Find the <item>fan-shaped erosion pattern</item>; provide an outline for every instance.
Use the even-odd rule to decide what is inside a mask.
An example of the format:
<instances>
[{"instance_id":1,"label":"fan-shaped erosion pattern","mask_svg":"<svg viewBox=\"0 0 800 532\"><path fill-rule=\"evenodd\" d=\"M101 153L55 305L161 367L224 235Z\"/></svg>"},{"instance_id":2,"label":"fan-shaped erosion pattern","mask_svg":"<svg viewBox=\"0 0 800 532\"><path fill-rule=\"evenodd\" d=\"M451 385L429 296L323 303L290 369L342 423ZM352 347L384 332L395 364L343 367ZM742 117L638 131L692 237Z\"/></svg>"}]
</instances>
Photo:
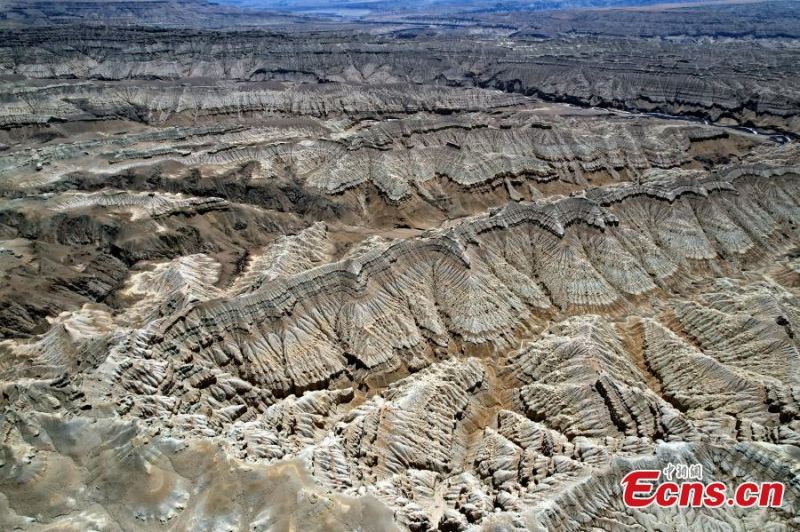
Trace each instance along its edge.
<instances>
[{"instance_id":1,"label":"fan-shaped erosion pattern","mask_svg":"<svg viewBox=\"0 0 800 532\"><path fill-rule=\"evenodd\" d=\"M800 175L797 6L790 2L750 3L538 12L512 1L492 9L469 2L400 7L379 2L331 7L329 2L269 10L200 1L77 2L36 0L0 7L0 530L440 530L794 530L800 528ZM626 508L620 482L630 470L663 469L671 464L701 465L704 483L782 482L783 504L769 507Z\"/></svg>"}]
</instances>

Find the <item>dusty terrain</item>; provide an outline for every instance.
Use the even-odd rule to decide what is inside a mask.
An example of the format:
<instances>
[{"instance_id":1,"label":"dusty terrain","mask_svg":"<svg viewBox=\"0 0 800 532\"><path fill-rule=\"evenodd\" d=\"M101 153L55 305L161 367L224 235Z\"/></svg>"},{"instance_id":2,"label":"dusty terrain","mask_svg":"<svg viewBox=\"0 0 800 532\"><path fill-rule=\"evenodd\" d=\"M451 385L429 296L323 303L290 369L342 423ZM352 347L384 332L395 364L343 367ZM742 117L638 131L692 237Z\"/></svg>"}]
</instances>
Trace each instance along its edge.
<instances>
[{"instance_id":1,"label":"dusty terrain","mask_svg":"<svg viewBox=\"0 0 800 532\"><path fill-rule=\"evenodd\" d=\"M800 528L800 164L800 8L792 2L626 6L559 4L560 11L538 11L511 1L486 10L480 4L439 2L423 8L324 2L262 8L199 1L75 2L11 0L0 9L0 530L794 530ZM626 509L618 482L631 469L659 469L668 463L701 463L707 482L781 481L787 489L779 508Z\"/></svg>"}]
</instances>

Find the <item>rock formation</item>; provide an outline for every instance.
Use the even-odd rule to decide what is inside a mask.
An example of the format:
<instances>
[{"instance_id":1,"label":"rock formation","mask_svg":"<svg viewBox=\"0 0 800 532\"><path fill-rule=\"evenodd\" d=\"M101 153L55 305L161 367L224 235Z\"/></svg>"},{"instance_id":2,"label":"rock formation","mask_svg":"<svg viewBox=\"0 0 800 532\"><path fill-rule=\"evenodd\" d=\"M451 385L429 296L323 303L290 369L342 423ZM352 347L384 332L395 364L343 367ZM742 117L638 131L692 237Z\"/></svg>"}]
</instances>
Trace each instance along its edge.
<instances>
[{"instance_id":1,"label":"rock formation","mask_svg":"<svg viewBox=\"0 0 800 532\"><path fill-rule=\"evenodd\" d=\"M795 5L775 3L785 20L766 23L753 5L640 9L585 12L476 11L448 4L388 11L380 1L359 15L255 10L209 3L153 0L93 7L98 25L87 23L89 2L8 2L0 20L0 526L9 530L655 530L792 530L800 527L800 252L800 160L796 60ZM634 469L661 469L670 464L702 464L704 482L783 482L783 505L766 508L626 508L620 480ZM170 32L154 27L160 16L170 19Z\"/></svg>"}]
</instances>

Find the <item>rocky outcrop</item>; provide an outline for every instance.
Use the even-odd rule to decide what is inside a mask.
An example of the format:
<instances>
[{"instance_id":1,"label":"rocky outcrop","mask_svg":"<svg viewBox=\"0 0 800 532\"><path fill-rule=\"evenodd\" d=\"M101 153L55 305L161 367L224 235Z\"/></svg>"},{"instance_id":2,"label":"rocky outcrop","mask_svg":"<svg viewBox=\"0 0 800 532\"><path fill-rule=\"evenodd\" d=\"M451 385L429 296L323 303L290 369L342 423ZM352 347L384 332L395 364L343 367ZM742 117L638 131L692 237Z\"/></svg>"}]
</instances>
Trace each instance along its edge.
<instances>
[{"instance_id":1,"label":"rocky outcrop","mask_svg":"<svg viewBox=\"0 0 800 532\"><path fill-rule=\"evenodd\" d=\"M681 452L724 476L729 453L748 464L769 452L773 463L790 460L777 445L798 444L795 332L797 296L772 279L753 285L736 279L744 265L758 265L763 253L778 253L793 230L786 215L797 210L794 169L782 165L783 149L770 160L721 168L713 173L674 171L643 176L641 183L594 188L574 197L517 203L408 240L374 239L352 248L337 261L323 225L277 241L249 261L239 279L226 288L218 286L219 263L201 254L154 265L131 278L123 293L135 302L120 316L90 306L62 317L36 341L6 341L1 348L18 362L4 371L10 383L26 374L36 382L8 394L10 405L33 401L43 413L108 409L180 439L219 438L236 460L277 465L291 459L299 459L315 484L353 497L372 496L391 509L403 527L535 522L563 524L568 515L537 510L539 504L574 497L589 500L587 482L613 499L624 468L643 455L676 460L674 442L692 442ZM184 519L193 494L190 481L163 520ZM620 309L662 309L646 317L610 322ZM614 507L584 501L591 519L602 519ZM735 276L715 282L702 281L702 272L724 268ZM113 205L140 210L148 205L121 195ZM67 196L52 204L53 209L83 207ZM766 522L789 518L780 508L763 514ZM726 522L732 515L710 513L696 518ZM515 335L540 329L517 348ZM62 368L71 368L75 376L58 385ZM693 297L684 292L689 281L697 287ZM558 320L542 331L539 326L551 318ZM761 217L745 218L744 209Z\"/></svg>"},{"instance_id":2,"label":"rocky outcrop","mask_svg":"<svg viewBox=\"0 0 800 532\"><path fill-rule=\"evenodd\" d=\"M0 529L129 530L508 530L797 529L800 488L799 259L800 152L791 136L769 136L731 126L749 122L765 128L797 129L792 6L774 4L789 20L767 33L749 4L724 7L730 21L710 17L705 7L650 6L654 20L673 21L649 28L640 9L539 14L436 3L425 10L376 2L332 16L272 14L207 3L153 0L134 2L12 2L0 8L1 23L0 34ZM633 469L660 469L700 464L704 483L782 482L784 501L771 507L627 508L620 482ZM148 26L159 13L184 12L168 31ZM684 119L618 111L607 107L668 111ZM283 35L256 29L279 22ZM87 23L90 10L109 30ZM227 31L210 30L229 14ZM142 25L116 26L132 16Z\"/></svg>"},{"instance_id":3,"label":"rocky outcrop","mask_svg":"<svg viewBox=\"0 0 800 532\"><path fill-rule=\"evenodd\" d=\"M706 38L641 39L638 35L616 35L616 28L631 29L631 24L615 23L593 28L592 20L554 22L544 33L530 26L546 23L521 16L509 27L489 27L478 41L457 34L450 42L422 35L398 40L391 34L381 36L382 23L373 32L341 34L332 31L309 40L304 33L219 33L186 29L165 34L153 29L124 30L115 36L128 44L120 46L99 28L81 26L4 31L1 53L6 58L0 72L30 79L67 78L111 80L100 93L82 84L60 83L69 97L56 101L39 101L28 85L20 90L18 83L6 84L8 103L1 123L6 127L47 122L57 116L73 118L113 114L140 120L162 120L178 109L203 116L223 107L249 110L297 110L319 116L337 110L357 111L366 108L346 93L374 94L388 84L413 84L425 98L424 108L448 113L452 109L442 97L443 85L490 87L565 102L703 118L725 124L730 123L798 133L795 53L792 44L781 39L794 35L794 29L776 33L777 42ZM299 82L299 89L281 98L258 90L244 90L229 96L230 82ZM175 80L188 78L215 79L217 86L188 90L168 87L142 89L138 83L123 80ZM416 104L392 88L380 106L366 104L371 111L398 112ZM317 83L330 84L319 97ZM757 23L752 18L743 25L752 29ZM475 101L464 101L460 108L474 106ZM165 50L154 57L150 49ZM783 20L777 13L771 21ZM337 84L348 84L341 92Z\"/></svg>"}]
</instances>

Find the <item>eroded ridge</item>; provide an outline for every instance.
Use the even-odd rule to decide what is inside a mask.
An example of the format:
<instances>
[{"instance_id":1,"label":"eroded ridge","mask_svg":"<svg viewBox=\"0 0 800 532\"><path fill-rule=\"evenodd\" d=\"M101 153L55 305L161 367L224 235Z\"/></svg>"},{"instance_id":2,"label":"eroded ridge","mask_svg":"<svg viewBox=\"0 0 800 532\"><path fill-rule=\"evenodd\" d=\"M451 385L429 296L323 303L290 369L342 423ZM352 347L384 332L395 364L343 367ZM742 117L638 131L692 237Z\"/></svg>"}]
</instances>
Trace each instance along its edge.
<instances>
[{"instance_id":1,"label":"eroded ridge","mask_svg":"<svg viewBox=\"0 0 800 532\"><path fill-rule=\"evenodd\" d=\"M272 3L190 0L8 0L0 4L0 530L426 531L537 530L800 530L800 233L798 3L785 1L628 5L628 0L592 2L623 9L563 10L586 2L411 2L315 0ZM732 489L718 505L633 507L620 482L633 470L680 470L707 484L719 481ZM736 503L733 488L767 481L782 485L782 498L767 508Z\"/></svg>"},{"instance_id":2,"label":"eroded ridge","mask_svg":"<svg viewBox=\"0 0 800 532\"><path fill-rule=\"evenodd\" d=\"M797 272L793 251L799 195L792 145L709 171L676 169L646 172L635 182L594 187L571 196L519 202L405 239L372 237L339 254L325 223L277 240L250 256L235 279L220 285L221 264L206 253L180 256L131 275L122 293L133 302L123 314L92 304L58 317L47 332L29 340L5 340L4 393L11 408L4 442L11 482L27 486L5 495L17 523L25 523L23 497L67 515L63 522L196 523L263 523L266 517L247 513L232 496L221 499L217 510L207 507L195 467L222 456L233 465L214 482L239 482L253 474L290 479L311 503L327 491L326 523L346 523L353 504L403 528L502 526L522 529L536 525L575 529L610 520L641 524L677 517L657 508L632 516L621 506L619 480L626 470L684 460L700 463L714 480L767 475L786 484L784 507L758 511L756 519L765 526L792 523L800 482L792 447L800 443ZM135 440L149 450L136 459L150 465L124 469L138 483L161 482L164 495L140 502L110 488L110 481L72 472L61 484L67 494L100 481L107 501L92 511L84 495L43 502L55 472L128 454ZM98 205L133 210L148 220L188 206L134 194L105 194ZM691 526L725 526L739 519L731 509L691 510ZM105 452L93 442L71 451L60 442L75 430L117 438ZM82 207L87 195L51 198L53 210ZM584 510L579 518L563 509L577 501Z\"/></svg>"}]
</instances>

